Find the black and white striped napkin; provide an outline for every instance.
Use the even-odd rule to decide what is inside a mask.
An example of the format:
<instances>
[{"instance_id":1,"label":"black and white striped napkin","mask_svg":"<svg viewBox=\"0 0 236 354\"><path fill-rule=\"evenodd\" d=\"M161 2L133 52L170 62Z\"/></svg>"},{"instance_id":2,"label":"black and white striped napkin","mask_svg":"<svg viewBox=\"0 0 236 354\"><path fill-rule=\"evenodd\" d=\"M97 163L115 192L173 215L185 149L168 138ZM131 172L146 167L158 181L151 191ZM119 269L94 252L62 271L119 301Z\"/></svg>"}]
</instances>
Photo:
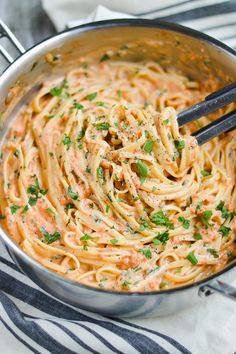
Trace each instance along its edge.
<instances>
[{"instance_id":1,"label":"black and white striped napkin","mask_svg":"<svg viewBox=\"0 0 236 354\"><path fill-rule=\"evenodd\" d=\"M0 353L12 354L43 353L67 354L76 353L83 353L156 354L203 354L233 354L236 349L234 330L236 326L236 311L235 304L229 300L214 295L207 301L203 300L202 304L170 316L152 319L140 319L126 320L110 319L68 306L49 295L37 286L20 271L0 244ZM236 48L236 1L216 0L144 0L103 0L99 1L100 7L96 0L43 0L43 5L58 30L63 29L67 23L69 27L88 22L105 19L137 16L151 19L160 18L170 21L178 22L209 34L223 41L230 46ZM103 6L108 6L112 11Z\"/></svg>"}]
</instances>

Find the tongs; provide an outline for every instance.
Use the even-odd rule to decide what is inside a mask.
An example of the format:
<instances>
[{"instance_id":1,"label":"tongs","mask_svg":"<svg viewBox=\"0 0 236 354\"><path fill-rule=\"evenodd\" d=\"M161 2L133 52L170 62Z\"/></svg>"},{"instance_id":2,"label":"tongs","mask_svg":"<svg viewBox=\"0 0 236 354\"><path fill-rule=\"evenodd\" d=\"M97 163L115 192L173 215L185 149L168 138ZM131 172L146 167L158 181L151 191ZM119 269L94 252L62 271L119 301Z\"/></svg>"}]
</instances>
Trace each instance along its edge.
<instances>
[{"instance_id":1,"label":"tongs","mask_svg":"<svg viewBox=\"0 0 236 354\"><path fill-rule=\"evenodd\" d=\"M210 113L235 101L236 101L236 82L235 82L205 97L204 101L200 102L193 106L179 113L177 118L179 126L182 126L187 123L198 119ZM215 120L208 125L198 130L192 134L196 139L199 145L203 144L215 137L221 134L236 129L236 109Z\"/></svg>"}]
</instances>

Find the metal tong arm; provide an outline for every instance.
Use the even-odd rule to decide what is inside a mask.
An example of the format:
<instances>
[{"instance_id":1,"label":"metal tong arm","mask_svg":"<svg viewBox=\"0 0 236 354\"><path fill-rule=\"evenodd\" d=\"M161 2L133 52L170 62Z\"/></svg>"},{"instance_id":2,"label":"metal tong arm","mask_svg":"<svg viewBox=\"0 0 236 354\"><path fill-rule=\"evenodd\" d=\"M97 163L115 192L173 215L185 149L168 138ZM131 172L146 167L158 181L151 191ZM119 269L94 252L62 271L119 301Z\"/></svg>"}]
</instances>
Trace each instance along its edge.
<instances>
[{"instance_id":1,"label":"metal tong arm","mask_svg":"<svg viewBox=\"0 0 236 354\"><path fill-rule=\"evenodd\" d=\"M236 129L236 109L228 113L216 120L198 130L192 134L196 139L199 145L201 145L212 139L217 136L223 133Z\"/></svg>"},{"instance_id":2,"label":"metal tong arm","mask_svg":"<svg viewBox=\"0 0 236 354\"><path fill-rule=\"evenodd\" d=\"M180 127L187 123L193 121L202 117L210 113L235 101L236 101L236 82L233 83L205 97L205 100L183 111L178 114L178 123Z\"/></svg>"},{"instance_id":3,"label":"metal tong arm","mask_svg":"<svg viewBox=\"0 0 236 354\"><path fill-rule=\"evenodd\" d=\"M12 32L0 18L0 38L5 37L10 41L20 54L23 54L25 51L24 47L23 47L15 36ZM0 45L0 53L7 61L10 65L14 60L14 59L2 45Z\"/></svg>"}]
</instances>

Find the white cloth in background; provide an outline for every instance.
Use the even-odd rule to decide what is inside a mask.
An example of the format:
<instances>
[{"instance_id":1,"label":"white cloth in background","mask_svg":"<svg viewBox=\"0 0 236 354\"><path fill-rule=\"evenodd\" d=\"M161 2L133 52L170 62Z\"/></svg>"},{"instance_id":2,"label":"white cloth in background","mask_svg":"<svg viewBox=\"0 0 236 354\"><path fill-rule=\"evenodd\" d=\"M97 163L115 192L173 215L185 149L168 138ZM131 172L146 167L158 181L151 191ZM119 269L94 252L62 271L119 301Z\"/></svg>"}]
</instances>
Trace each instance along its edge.
<instances>
[{"instance_id":1,"label":"white cloth in background","mask_svg":"<svg viewBox=\"0 0 236 354\"><path fill-rule=\"evenodd\" d=\"M66 27L72 27L86 23L96 21L107 19L137 17L152 19L157 18L180 23L191 28L202 31L211 36L224 42L228 45L236 49L236 0L144 0L85 0L42 0L43 7L53 22L57 30L62 30Z\"/></svg>"},{"instance_id":2,"label":"white cloth in background","mask_svg":"<svg viewBox=\"0 0 236 354\"><path fill-rule=\"evenodd\" d=\"M129 354L140 353L144 354L181 353L204 354L233 354L236 350L235 330L236 326L236 304L232 301L217 295L211 296L199 305L169 316L150 319L132 319L127 321L130 325L125 325L109 319L80 310L69 314L71 307L64 308L65 312L59 316L59 309L64 306L42 291L30 280L16 269L9 257L0 245L1 262L0 281L0 289L3 293L0 299L0 315L4 321L0 325L0 352L5 354L48 353L64 354L71 353L88 353L95 352L103 354L117 352ZM153 10L155 12L141 17L159 17L177 16L181 11L190 13L192 8L196 10L203 6L209 7L215 4L226 4L230 1L202 0L188 1L178 0L147 0L143 1L133 0L103 0L98 3L110 7L114 12L103 6L97 6L97 0L43 0L43 5L58 30L64 29L65 25L72 26L92 21L115 18L131 17L121 11L136 15ZM216 27L225 23L220 15L207 12L208 20L200 18L192 20L192 15L188 21L184 16L181 22L189 21L187 25L192 25L198 29L206 28L221 37L223 31ZM236 13L231 12L223 15L232 26L228 26L226 40L236 44L235 39L231 36L236 27ZM178 342L171 344L159 336L133 328L132 323L171 337ZM101 323L93 323L93 319L103 321L121 327L123 332L121 336L116 335L115 327L110 329ZM91 329L114 346L115 350L110 348L89 331ZM156 342L160 349L151 343L144 344L144 338L140 338L142 334ZM128 329L133 331L134 337L125 337L125 333ZM91 320L84 321L82 317L77 318L76 314L80 316L85 315ZM179 342L184 348L179 347ZM58 307L55 314L55 307Z\"/></svg>"}]
</instances>

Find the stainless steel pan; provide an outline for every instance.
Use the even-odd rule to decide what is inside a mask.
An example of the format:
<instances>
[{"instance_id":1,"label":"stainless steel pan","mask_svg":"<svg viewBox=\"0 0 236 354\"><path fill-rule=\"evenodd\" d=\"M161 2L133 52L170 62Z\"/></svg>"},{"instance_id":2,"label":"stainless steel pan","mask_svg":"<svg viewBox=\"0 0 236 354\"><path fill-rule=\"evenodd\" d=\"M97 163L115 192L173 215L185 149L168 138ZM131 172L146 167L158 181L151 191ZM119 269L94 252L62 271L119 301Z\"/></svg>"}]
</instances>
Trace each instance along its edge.
<instances>
[{"instance_id":1,"label":"stainless steel pan","mask_svg":"<svg viewBox=\"0 0 236 354\"><path fill-rule=\"evenodd\" d=\"M19 57L14 61L7 51L0 46L0 52L10 64L0 78L0 111L2 130L1 128L1 140L16 110L27 100L30 93L44 79L60 75L71 67L75 66L81 56L99 58L107 50L111 50L115 53L113 59L123 59L135 61L146 59L158 60L164 67L174 67L193 79L204 80L211 73L218 78L221 86L236 79L236 53L225 45L203 34L178 25L162 22L137 19L103 21L85 25L65 31L42 42L25 52L24 49L4 24L0 23L0 32L10 40L20 53ZM127 293L106 291L85 286L67 279L48 270L26 254L11 240L4 230L0 228L0 237L11 256L22 271L26 274L37 284L46 291L71 305L110 316L135 317L139 316L146 317L169 314L192 305L202 297L210 295L214 292L218 292L236 300L236 289L225 283L231 281L236 275L236 260L215 275L196 283L174 289L145 293ZM45 54L52 53L51 57L56 55L56 64L45 59ZM125 51L118 49L128 43L132 43L132 49Z\"/></svg>"}]
</instances>

